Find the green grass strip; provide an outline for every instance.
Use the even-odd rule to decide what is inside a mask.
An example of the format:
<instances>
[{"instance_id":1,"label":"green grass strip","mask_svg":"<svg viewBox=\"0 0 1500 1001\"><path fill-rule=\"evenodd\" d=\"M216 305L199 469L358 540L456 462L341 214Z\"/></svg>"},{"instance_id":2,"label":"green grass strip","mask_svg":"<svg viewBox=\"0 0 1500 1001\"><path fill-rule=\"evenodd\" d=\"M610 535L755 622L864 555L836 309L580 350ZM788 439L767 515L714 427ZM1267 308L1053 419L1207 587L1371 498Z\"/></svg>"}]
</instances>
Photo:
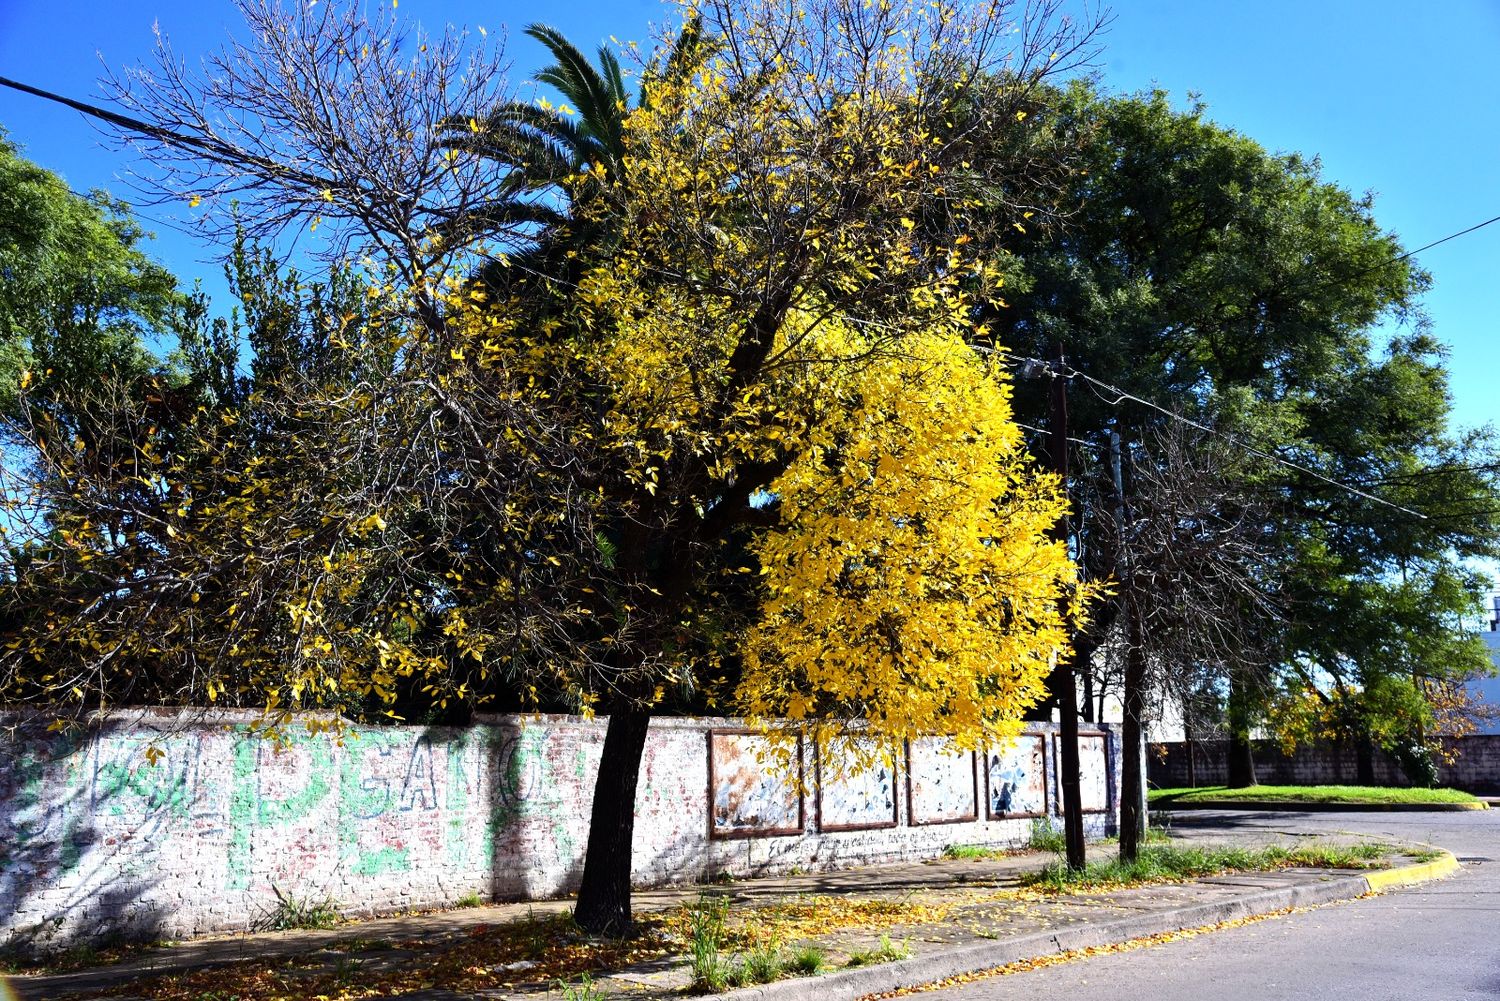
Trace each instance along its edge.
<instances>
[{"instance_id":1,"label":"green grass strip","mask_svg":"<svg viewBox=\"0 0 1500 1001\"><path fill-rule=\"evenodd\" d=\"M1149 791L1149 802L1153 805L1168 805L1172 803L1215 802L1340 803L1381 805L1386 804L1407 804L1416 805L1478 802L1478 798L1468 793L1448 788L1434 789L1366 786L1316 785L1256 785L1243 788L1230 788L1221 786L1154 789Z\"/></svg>"},{"instance_id":2,"label":"green grass strip","mask_svg":"<svg viewBox=\"0 0 1500 1001\"><path fill-rule=\"evenodd\" d=\"M1157 845L1144 846L1135 861L1128 863L1116 858L1090 863L1082 870L1070 870L1061 859L1048 864L1038 872L1022 875L1022 885L1059 891L1069 891L1119 887L1135 884L1188 880L1231 872L1268 871L1292 867L1343 869L1367 869L1388 867L1383 857L1395 851L1388 846L1368 843L1349 846L1311 845L1289 848L1277 846L1258 848L1223 846L1192 847Z\"/></svg>"}]
</instances>

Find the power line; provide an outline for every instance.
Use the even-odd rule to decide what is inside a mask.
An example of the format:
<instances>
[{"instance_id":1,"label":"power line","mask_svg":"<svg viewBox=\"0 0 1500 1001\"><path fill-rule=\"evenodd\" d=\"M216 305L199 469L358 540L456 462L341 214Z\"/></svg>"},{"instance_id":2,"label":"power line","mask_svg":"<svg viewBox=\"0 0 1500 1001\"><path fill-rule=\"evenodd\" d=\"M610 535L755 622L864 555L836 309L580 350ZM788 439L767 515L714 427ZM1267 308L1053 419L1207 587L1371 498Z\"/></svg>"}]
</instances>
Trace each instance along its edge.
<instances>
[{"instance_id":1,"label":"power line","mask_svg":"<svg viewBox=\"0 0 1500 1001\"><path fill-rule=\"evenodd\" d=\"M1069 366L1050 367L1053 377L1082 378L1094 387L1114 395L1114 400L1106 399L1095 389L1095 395L1109 406L1117 406L1127 399L1180 422L1223 439L1249 453L1296 470L1348 493L1382 505L1423 520L1428 520L1428 516L1418 511L1395 503L1358 488L1334 479L1314 469L1257 447L1234 436L1119 388ZM1037 364L1042 360L1031 358L1012 359L1012 364Z\"/></svg>"},{"instance_id":2,"label":"power line","mask_svg":"<svg viewBox=\"0 0 1500 1001\"><path fill-rule=\"evenodd\" d=\"M1302 294L1311 294L1349 282L1382 269L1402 262L1420 253L1483 228L1500 221L1500 215L1493 217L1399 255L1391 259L1339 278L1329 280L1306 289Z\"/></svg>"}]
</instances>

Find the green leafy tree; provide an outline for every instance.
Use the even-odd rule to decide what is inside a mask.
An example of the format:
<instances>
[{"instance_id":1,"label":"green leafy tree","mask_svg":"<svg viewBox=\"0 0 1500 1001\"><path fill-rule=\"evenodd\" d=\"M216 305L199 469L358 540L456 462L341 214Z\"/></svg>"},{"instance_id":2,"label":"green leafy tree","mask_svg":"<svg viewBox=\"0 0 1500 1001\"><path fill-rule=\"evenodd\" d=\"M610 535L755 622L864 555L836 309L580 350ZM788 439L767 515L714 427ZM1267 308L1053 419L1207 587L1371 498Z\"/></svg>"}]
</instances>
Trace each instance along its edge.
<instances>
[{"instance_id":1,"label":"green leafy tree","mask_svg":"<svg viewBox=\"0 0 1500 1001\"><path fill-rule=\"evenodd\" d=\"M10 418L18 417L20 387L24 381L35 399L97 381L102 377L140 378L163 365L154 348L171 341L173 332L182 321L187 303L174 276L149 258L141 248L148 236L128 213L128 207L99 191L85 197L72 192L61 178L22 157L17 147L0 133L0 411Z\"/></svg>"},{"instance_id":2,"label":"green leafy tree","mask_svg":"<svg viewBox=\"0 0 1500 1001\"><path fill-rule=\"evenodd\" d=\"M1047 358L1058 344L1080 376L1070 397L1071 434L1087 441L1084 495L1103 499L1080 520L1085 553L1097 574L1120 574L1106 539L1114 505L1107 460L1111 430L1122 436L1126 466L1159 463L1153 432L1175 419L1103 387L1117 387L1234 436L1239 480L1263 512L1257 546L1278 570L1248 575L1261 589L1252 607L1276 607L1278 616L1255 615L1235 634L1250 657L1227 673L1235 782L1251 780L1248 740L1274 673L1304 664L1353 685L1371 688L1387 677L1443 678L1474 666L1478 647L1463 637L1463 617L1477 609L1477 581L1463 569L1467 560L1496 554L1495 443L1487 433L1453 430L1442 346L1428 332L1418 304L1431 281L1375 219L1373 200L1322 180L1316 160L1268 152L1250 138L1212 123L1200 103L1176 110L1163 93L1113 97L1080 85L1040 95L1028 119L1040 130L1077 136L1082 151L1064 185L1039 192L1037 219L996 243L1017 261L1005 299L989 313L999 341L1019 354ZM1028 423L1046 423L1045 401L1023 385L1017 410ZM1347 483L1426 518L1335 487L1321 477ZM1097 619L1101 636L1125 606L1121 601ZM1407 332L1382 341L1377 332L1387 323L1404 324ZM1245 606L1224 604L1217 615L1245 616ZM1272 454L1313 472L1271 461L1255 452ZM1244 508L1218 512L1232 522Z\"/></svg>"}]
</instances>

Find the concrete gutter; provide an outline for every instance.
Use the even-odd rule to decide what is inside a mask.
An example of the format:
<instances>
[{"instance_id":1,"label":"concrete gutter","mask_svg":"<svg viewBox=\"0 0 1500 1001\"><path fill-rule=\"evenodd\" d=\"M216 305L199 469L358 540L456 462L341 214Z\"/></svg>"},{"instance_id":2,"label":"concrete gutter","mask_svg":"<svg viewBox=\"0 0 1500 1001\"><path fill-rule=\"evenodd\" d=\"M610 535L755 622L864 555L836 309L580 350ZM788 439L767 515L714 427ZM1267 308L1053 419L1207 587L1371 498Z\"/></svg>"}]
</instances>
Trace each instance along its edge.
<instances>
[{"instance_id":1,"label":"concrete gutter","mask_svg":"<svg viewBox=\"0 0 1500 1001\"><path fill-rule=\"evenodd\" d=\"M1490 805L1487 801L1422 804L1398 803L1297 802L1269 800L1260 801L1242 800L1204 800L1182 801L1171 800L1149 804L1150 811L1199 810L1244 810L1286 812L1462 812L1488 809Z\"/></svg>"},{"instance_id":2,"label":"concrete gutter","mask_svg":"<svg viewBox=\"0 0 1500 1001\"><path fill-rule=\"evenodd\" d=\"M1087 948L1118 944L1135 939L1267 914L1289 908L1320 905L1444 877L1461 868L1454 855L1445 851L1441 859L1406 867L1331 878L1312 883L1257 892L1229 900L1076 925L1055 930L976 944L900 961L729 991L712 997L717 1001L856 1001L867 996L925 985L960 976L982 973L1016 962Z\"/></svg>"}]
</instances>

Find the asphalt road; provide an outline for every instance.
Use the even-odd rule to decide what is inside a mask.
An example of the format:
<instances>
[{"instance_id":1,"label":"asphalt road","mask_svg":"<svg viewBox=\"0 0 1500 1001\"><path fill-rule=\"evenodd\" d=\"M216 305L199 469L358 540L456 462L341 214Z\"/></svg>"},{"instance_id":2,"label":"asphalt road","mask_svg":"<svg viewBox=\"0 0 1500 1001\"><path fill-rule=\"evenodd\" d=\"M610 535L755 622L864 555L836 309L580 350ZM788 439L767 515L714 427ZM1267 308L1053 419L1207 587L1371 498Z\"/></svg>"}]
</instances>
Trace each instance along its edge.
<instances>
[{"instance_id":1,"label":"asphalt road","mask_svg":"<svg viewBox=\"0 0 1500 1001\"><path fill-rule=\"evenodd\" d=\"M1386 1001L1464 1001L1500 998L1500 810L1456 813L1296 813L1196 812L1174 814L1173 834L1210 837L1215 831L1309 833L1351 832L1432 843L1455 852L1463 864L1462 871L1443 880L1148 948L1065 963L1036 971L994 977L957 988L922 995L922 1001L1002 1001L1006 999L1086 999L1090 1001Z\"/></svg>"}]
</instances>

